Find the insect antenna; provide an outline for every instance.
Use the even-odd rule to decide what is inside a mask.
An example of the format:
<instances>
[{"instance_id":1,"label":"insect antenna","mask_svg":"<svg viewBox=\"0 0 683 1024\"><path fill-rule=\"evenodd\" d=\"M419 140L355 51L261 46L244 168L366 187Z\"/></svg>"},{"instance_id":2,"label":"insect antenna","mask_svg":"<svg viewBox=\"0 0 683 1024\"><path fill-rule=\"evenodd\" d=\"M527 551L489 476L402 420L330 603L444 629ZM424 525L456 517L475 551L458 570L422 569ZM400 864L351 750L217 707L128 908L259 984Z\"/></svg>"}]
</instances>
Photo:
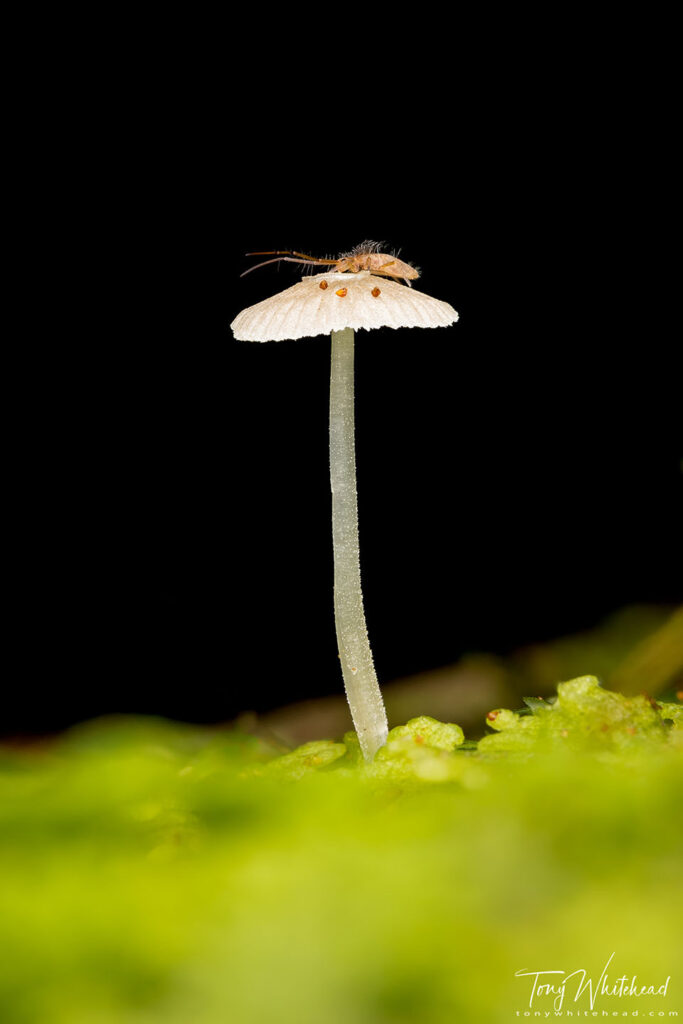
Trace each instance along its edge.
<instances>
[{"instance_id":1,"label":"insect antenna","mask_svg":"<svg viewBox=\"0 0 683 1024\"><path fill-rule=\"evenodd\" d=\"M269 251L255 251L246 253L247 256L256 255L273 255L275 259L264 261L244 271L240 276L244 276L253 270L257 269L271 263L282 261L303 263L311 266L336 264L339 261L330 259L319 259L297 251L287 250L273 250Z\"/></svg>"},{"instance_id":2,"label":"insect antenna","mask_svg":"<svg viewBox=\"0 0 683 1024\"><path fill-rule=\"evenodd\" d=\"M312 265L325 265L329 262L337 262L335 261L323 261L308 259L301 259L288 256L278 256L273 259L264 261L245 270L240 276L244 276L250 272L272 263L276 263L281 261L299 263L311 266Z\"/></svg>"}]
</instances>

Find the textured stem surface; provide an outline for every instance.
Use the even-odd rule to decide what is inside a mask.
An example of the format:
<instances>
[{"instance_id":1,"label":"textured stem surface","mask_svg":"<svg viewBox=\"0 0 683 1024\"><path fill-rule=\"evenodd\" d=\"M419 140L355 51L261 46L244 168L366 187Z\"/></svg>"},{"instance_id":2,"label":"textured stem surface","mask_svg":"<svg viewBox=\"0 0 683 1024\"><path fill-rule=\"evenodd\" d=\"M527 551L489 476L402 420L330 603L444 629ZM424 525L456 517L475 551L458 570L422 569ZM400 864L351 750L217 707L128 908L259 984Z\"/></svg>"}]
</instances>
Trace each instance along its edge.
<instances>
[{"instance_id":1,"label":"textured stem surface","mask_svg":"<svg viewBox=\"0 0 683 1024\"><path fill-rule=\"evenodd\" d=\"M361 591L358 532L354 427L354 331L349 328L332 333L331 387L330 392L330 461L333 504L334 594L336 631L342 670L348 703L364 757L369 760L386 741L388 729L386 714L375 671L368 638Z\"/></svg>"}]
</instances>

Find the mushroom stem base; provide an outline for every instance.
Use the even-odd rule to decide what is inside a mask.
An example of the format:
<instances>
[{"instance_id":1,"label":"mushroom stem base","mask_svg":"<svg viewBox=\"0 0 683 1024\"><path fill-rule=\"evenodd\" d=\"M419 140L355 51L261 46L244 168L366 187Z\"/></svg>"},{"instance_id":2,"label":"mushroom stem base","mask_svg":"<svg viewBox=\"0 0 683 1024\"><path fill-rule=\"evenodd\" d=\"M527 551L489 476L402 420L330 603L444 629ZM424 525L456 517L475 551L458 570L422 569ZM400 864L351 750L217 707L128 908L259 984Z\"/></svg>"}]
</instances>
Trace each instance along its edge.
<instances>
[{"instance_id":1,"label":"mushroom stem base","mask_svg":"<svg viewBox=\"0 0 683 1024\"><path fill-rule=\"evenodd\" d=\"M358 530L354 425L354 330L332 331L331 385L330 392L330 462L333 503L334 591L335 620L339 652L346 693L353 721L364 757L369 761L386 741L388 730L386 714L376 675L368 638L361 589Z\"/></svg>"}]
</instances>

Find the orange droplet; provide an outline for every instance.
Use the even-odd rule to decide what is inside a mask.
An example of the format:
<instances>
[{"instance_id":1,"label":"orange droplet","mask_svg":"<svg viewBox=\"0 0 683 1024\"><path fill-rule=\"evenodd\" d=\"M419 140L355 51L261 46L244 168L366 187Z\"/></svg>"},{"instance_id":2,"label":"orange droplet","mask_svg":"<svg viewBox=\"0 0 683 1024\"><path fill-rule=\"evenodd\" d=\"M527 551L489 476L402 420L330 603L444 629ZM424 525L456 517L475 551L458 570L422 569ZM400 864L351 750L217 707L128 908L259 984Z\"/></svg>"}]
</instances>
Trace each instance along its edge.
<instances>
[{"instance_id":1,"label":"orange droplet","mask_svg":"<svg viewBox=\"0 0 683 1024\"><path fill-rule=\"evenodd\" d=\"M325 281L321 281L319 285L320 289L324 290L328 288L328 283Z\"/></svg>"},{"instance_id":2,"label":"orange droplet","mask_svg":"<svg viewBox=\"0 0 683 1024\"><path fill-rule=\"evenodd\" d=\"M495 710L494 711L490 711L487 715L487 720L492 721L494 721L499 715L499 711Z\"/></svg>"},{"instance_id":3,"label":"orange droplet","mask_svg":"<svg viewBox=\"0 0 683 1024\"><path fill-rule=\"evenodd\" d=\"M373 297L378 297L381 293L379 287L374 287L376 288L373 288L371 293Z\"/></svg>"},{"instance_id":4,"label":"orange droplet","mask_svg":"<svg viewBox=\"0 0 683 1024\"><path fill-rule=\"evenodd\" d=\"M336 295L340 297L343 297L347 295L347 288L342 288L336 291Z\"/></svg>"}]
</instances>

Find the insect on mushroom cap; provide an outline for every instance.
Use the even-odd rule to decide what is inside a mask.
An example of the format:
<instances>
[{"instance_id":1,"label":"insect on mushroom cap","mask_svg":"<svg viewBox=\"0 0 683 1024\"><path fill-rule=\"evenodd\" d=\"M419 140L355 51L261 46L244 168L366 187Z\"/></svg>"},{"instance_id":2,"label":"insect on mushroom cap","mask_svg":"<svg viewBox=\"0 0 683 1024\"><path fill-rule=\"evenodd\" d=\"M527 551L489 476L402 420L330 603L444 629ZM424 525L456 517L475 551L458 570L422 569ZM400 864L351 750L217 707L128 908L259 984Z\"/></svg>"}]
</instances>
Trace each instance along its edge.
<instances>
[{"instance_id":1,"label":"insect on mushroom cap","mask_svg":"<svg viewBox=\"0 0 683 1024\"><path fill-rule=\"evenodd\" d=\"M384 277L379 278L366 270L355 273L329 272L306 277L296 284L242 311L230 325L236 340L264 341L294 339L311 336L324 335L347 328L366 330L384 327L445 327L458 321L458 314L449 304Z\"/></svg>"}]
</instances>

